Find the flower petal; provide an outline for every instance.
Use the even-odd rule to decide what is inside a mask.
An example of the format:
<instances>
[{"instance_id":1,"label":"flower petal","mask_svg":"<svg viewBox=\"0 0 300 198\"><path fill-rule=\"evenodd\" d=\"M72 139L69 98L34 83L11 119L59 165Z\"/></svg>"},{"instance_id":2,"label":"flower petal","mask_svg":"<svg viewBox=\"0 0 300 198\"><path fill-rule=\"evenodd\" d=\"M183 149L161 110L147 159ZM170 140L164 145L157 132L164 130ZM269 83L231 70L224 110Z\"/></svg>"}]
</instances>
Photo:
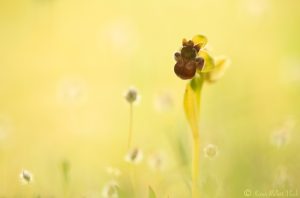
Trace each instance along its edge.
<instances>
[{"instance_id":1,"label":"flower petal","mask_svg":"<svg viewBox=\"0 0 300 198\"><path fill-rule=\"evenodd\" d=\"M154 191L150 185L148 188L149 189L148 198L156 198L157 197Z\"/></svg>"},{"instance_id":2,"label":"flower petal","mask_svg":"<svg viewBox=\"0 0 300 198\"><path fill-rule=\"evenodd\" d=\"M211 71L215 69L215 62L212 56L208 54L210 53L206 52L208 51L200 50L198 54L198 55L204 59L204 65L200 72L203 73L211 72Z\"/></svg>"},{"instance_id":3,"label":"flower petal","mask_svg":"<svg viewBox=\"0 0 300 198\"><path fill-rule=\"evenodd\" d=\"M215 66L214 70L208 73L205 78L208 82L212 83L220 79L224 74L226 70L229 66L231 62L230 59L224 56L220 57L215 58Z\"/></svg>"},{"instance_id":4,"label":"flower petal","mask_svg":"<svg viewBox=\"0 0 300 198\"><path fill-rule=\"evenodd\" d=\"M204 48L208 41L206 37L203 35L196 35L192 38L192 42L193 41L195 45L199 45L200 48Z\"/></svg>"}]
</instances>

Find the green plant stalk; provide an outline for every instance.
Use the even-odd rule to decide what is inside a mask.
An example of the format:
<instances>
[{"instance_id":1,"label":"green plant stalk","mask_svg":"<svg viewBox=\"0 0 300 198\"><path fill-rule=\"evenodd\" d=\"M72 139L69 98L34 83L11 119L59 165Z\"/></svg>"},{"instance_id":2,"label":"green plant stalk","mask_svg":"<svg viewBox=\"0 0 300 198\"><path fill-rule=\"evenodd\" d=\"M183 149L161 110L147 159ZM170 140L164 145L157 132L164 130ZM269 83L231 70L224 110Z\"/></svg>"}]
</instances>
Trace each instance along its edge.
<instances>
[{"instance_id":1,"label":"green plant stalk","mask_svg":"<svg viewBox=\"0 0 300 198\"><path fill-rule=\"evenodd\" d=\"M186 116L190 126L192 133L193 141L192 174L192 197L195 198L199 198L199 193L198 186L199 188L200 156L200 145L199 126L200 104L201 92L203 84L203 77L199 76L198 76L194 78L187 84L184 96L184 107Z\"/></svg>"},{"instance_id":2,"label":"green plant stalk","mask_svg":"<svg viewBox=\"0 0 300 198\"><path fill-rule=\"evenodd\" d=\"M136 198L137 197L136 193L137 193L136 191L137 189L135 181L136 181L136 175L135 168L133 164L130 164L131 167L130 172L130 177L132 188L132 197Z\"/></svg>"},{"instance_id":3,"label":"green plant stalk","mask_svg":"<svg viewBox=\"0 0 300 198\"><path fill-rule=\"evenodd\" d=\"M133 127L133 104L131 103L130 102L129 119L129 127L128 140L127 149L130 150L131 145L132 141ZM130 179L132 187L132 196L135 197L136 197L136 193L135 176L135 169L134 165L130 164Z\"/></svg>"},{"instance_id":4,"label":"green plant stalk","mask_svg":"<svg viewBox=\"0 0 300 198\"><path fill-rule=\"evenodd\" d=\"M133 129L133 105L134 104L130 103L129 122L129 127L128 142L127 146L128 150L129 150L131 146Z\"/></svg>"},{"instance_id":5,"label":"green plant stalk","mask_svg":"<svg viewBox=\"0 0 300 198\"><path fill-rule=\"evenodd\" d=\"M200 138L198 137L194 137L193 140L193 151L192 174L192 194L193 198L199 198L198 186L199 182L199 177L200 155Z\"/></svg>"}]
</instances>

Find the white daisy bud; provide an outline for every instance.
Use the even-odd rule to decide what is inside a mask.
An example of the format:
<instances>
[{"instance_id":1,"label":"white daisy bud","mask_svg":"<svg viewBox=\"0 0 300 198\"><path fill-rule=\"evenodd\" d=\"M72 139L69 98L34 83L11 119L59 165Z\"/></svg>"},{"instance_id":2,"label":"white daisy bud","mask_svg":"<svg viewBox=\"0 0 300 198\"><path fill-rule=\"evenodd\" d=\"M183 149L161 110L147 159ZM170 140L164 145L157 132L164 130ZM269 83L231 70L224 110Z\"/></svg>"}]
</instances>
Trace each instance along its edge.
<instances>
[{"instance_id":1,"label":"white daisy bud","mask_svg":"<svg viewBox=\"0 0 300 198\"><path fill-rule=\"evenodd\" d=\"M19 176L20 178L21 183L24 184L28 184L32 182L33 180L33 175L27 170L22 170Z\"/></svg>"},{"instance_id":2,"label":"white daisy bud","mask_svg":"<svg viewBox=\"0 0 300 198\"><path fill-rule=\"evenodd\" d=\"M137 148L133 148L135 149L130 150L126 156L125 157L125 161L129 162L130 163L137 164L141 162L143 158L143 154L141 150Z\"/></svg>"},{"instance_id":3,"label":"white daisy bud","mask_svg":"<svg viewBox=\"0 0 300 198\"><path fill-rule=\"evenodd\" d=\"M218 154L218 148L217 146L212 144L208 144L204 149L204 153L205 157L206 157L211 159L217 156Z\"/></svg>"},{"instance_id":4,"label":"white daisy bud","mask_svg":"<svg viewBox=\"0 0 300 198\"><path fill-rule=\"evenodd\" d=\"M139 101L140 97L136 88L132 87L128 89L125 94L125 98L127 102L131 104Z\"/></svg>"}]
</instances>

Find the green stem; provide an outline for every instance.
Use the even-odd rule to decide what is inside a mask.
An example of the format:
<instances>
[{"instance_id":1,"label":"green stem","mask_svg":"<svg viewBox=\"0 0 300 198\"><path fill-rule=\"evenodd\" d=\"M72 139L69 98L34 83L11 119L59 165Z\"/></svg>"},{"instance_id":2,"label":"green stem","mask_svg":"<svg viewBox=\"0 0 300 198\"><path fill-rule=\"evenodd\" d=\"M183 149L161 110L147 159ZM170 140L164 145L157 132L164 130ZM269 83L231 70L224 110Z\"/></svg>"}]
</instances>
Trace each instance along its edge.
<instances>
[{"instance_id":1,"label":"green stem","mask_svg":"<svg viewBox=\"0 0 300 198\"><path fill-rule=\"evenodd\" d=\"M135 180L136 182L136 177L135 168L133 164L129 164L131 165L130 173L130 177L132 188L132 197L136 197L136 192L137 194L136 189L137 189L136 187Z\"/></svg>"},{"instance_id":2,"label":"green stem","mask_svg":"<svg viewBox=\"0 0 300 198\"><path fill-rule=\"evenodd\" d=\"M133 107L132 103L130 103L129 122L129 127L128 142L128 146L127 144L128 150L129 150L131 146L132 139L132 135L133 131L132 133L133 123Z\"/></svg>"},{"instance_id":3,"label":"green stem","mask_svg":"<svg viewBox=\"0 0 300 198\"><path fill-rule=\"evenodd\" d=\"M198 189L199 187L200 157L200 150L199 123L201 92L203 84L203 77L199 76L198 76L194 78L187 84L187 86L185 91L184 100L184 105L185 113L191 129L192 131L193 143L192 166L192 197L195 198L199 198L199 194L200 194Z\"/></svg>"},{"instance_id":4,"label":"green stem","mask_svg":"<svg viewBox=\"0 0 300 198\"><path fill-rule=\"evenodd\" d=\"M192 169L192 197L194 198L198 198L200 197L198 187L199 189L199 184L200 164L200 122L200 108L201 96L201 92L203 84L203 81L200 79L198 82L198 89L195 90L196 98L196 103L194 107L195 109L196 114L195 117L195 125L196 126L192 127L193 133L193 150Z\"/></svg>"},{"instance_id":5,"label":"green stem","mask_svg":"<svg viewBox=\"0 0 300 198\"><path fill-rule=\"evenodd\" d=\"M199 198L199 194L198 189L199 183L198 179L199 181L200 157L200 140L199 135L198 137L194 137L193 142L193 151L192 168L192 197L195 198Z\"/></svg>"}]
</instances>

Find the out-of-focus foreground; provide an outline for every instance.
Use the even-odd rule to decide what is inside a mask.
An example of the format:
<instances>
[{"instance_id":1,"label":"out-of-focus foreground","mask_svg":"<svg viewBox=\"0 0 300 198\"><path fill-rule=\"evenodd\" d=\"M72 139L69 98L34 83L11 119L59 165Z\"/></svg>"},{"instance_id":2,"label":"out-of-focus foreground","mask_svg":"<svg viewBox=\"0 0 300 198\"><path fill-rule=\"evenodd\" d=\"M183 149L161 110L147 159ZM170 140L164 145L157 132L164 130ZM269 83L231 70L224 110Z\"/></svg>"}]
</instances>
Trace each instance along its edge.
<instances>
[{"instance_id":1,"label":"out-of-focus foreground","mask_svg":"<svg viewBox=\"0 0 300 198\"><path fill-rule=\"evenodd\" d=\"M180 45L182 38L189 38L198 33L206 35L209 40L209 48L217 55L224 54L231 58L232 63L226 74L217 84L204 86L201 114L201 148L200 191L203 197L239 198L257 193L268 193L271 189L300 197L300 141L300 25L300 1L292 0L281 1L269 0L194 0L182 1L96 0L82 1L74 0L1 0L0 5L0 197L99 197L118 192L120 197L147 197L150 185L157 197L190 198L191 133L183 113L182 98L185 85L173 72L174 60L173 55ZM129 122L129 107L124 98L124 92L132 85L136 87L141 97L139 104L133 106L133 143L142 153L137 164L129 164L123 159L126 154Z\"/></svg>"}]
</instances>

